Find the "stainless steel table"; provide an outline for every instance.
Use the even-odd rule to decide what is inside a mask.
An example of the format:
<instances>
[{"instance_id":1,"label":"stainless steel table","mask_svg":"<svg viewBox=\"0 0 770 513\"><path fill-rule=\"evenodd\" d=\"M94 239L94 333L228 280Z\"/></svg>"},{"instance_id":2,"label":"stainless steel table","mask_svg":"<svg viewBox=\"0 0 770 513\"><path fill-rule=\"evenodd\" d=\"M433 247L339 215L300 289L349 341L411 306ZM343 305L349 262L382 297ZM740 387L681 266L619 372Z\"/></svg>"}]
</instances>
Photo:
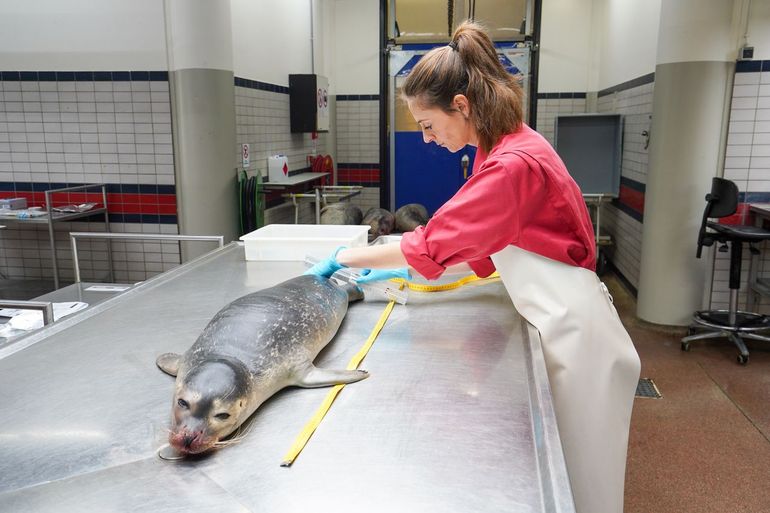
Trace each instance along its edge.
<instances>
[{"instance_id":1,"label":"stainless steel table","mask_svg":"<svg viewBox=\"0 0 770 513\"><path fill-rule=\"evenodd\" d=\"M429 294L411 293L408 306L397 306L362 366L372 373L368 379L346 387L292 468L278 466L296 436L329 389L287 389L277 394L256 412L244 441L209 455L179 462L162 461L155 456L168 426L173 380L154 367L155 356L164 351L184 352L219 308L236 297L277 283L304 270L300 262L245 262L241 246L233 243L60 321L0 351L0 511L19 512L73 511L350 512L574 512L537 332L517 315L500 283ZM327 367L343 367L364 342L386 303L369 300L352 305L339 333L315 363Z\"/></svg>"}]
</instances>

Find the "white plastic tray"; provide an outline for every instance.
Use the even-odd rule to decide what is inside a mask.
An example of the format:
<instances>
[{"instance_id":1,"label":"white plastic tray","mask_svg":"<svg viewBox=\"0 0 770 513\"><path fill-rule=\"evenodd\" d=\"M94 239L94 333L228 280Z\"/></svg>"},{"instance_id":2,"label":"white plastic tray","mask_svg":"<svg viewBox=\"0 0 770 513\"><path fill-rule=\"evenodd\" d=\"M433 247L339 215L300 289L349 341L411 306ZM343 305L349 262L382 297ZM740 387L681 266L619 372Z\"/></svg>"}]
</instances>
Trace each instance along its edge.
<instances>
[{"instance_id":1,"label":"white plastic tray","mask_svg":"<svg viewBox=\"0 0 770 513\"><path fill-rule=\"evenodd\" d=\"M358 226L350 225L317 225L271 224L244 235L239 239L244 242L246 260L279 261L304 261L308 255L320 259L327 257L339 246L354 247L367 246L369 226L365 225Z\"/></svg>"}]
</instances>

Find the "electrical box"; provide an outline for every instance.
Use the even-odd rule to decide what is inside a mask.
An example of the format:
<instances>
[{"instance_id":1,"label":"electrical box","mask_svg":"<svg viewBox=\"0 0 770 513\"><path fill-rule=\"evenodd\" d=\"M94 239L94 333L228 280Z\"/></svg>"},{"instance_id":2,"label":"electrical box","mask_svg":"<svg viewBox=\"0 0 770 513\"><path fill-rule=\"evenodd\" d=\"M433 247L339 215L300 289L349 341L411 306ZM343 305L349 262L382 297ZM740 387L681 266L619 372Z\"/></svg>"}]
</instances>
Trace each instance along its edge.
<instances>
[{"instance_id":1,"label":"electrical box","mask_svg":"<svg viewBox=\"0 0 770 513\"><path fill-rule=\"evenodd\" d=\"M754 47L750 46L744 46L739 49L739 53L738 60L743 61L752 60L754 53Z\"/></svg>"},{"instance_id":2,"label":"electrical box","mask_svg":"<svg viewBox=\"0 0 770 513\"><path fill-rule=\"evenodd\" d=\"M560 115L555 118L554 141L554 148L562 159L571 175L580 187L583 194L601 194L617 197L619 193L622 157L623 116L619 114L587 113L589 114Z\"/></svg>"},{"instance_id":3,"label":"electrical box","mask_svg":"<svg viewBox=\"0 0 770 513\"><path fill-rule=\"evenodd\" d=\"M325 132L329 131L329 83L326 77L313 74L290 74L289 79L290 101L290 129L292 133Z\"/></svg>"}]
</instances>

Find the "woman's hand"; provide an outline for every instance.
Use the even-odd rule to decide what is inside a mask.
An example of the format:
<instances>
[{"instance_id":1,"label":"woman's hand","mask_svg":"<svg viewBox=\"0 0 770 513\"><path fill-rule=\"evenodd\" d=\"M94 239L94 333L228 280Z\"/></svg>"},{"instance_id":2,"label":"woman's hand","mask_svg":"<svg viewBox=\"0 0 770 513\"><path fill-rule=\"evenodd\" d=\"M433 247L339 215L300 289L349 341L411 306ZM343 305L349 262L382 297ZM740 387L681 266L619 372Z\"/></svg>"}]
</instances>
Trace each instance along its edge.
<instances>
[{"instance_id":1,"label":"woman's hand","mask_svg":"<svg viewBox=\"0 0 770 513\"><path fill-rule=\"evenodd\" d=\"M360 284L388 280L395 278L401 278L409 281L411 278L408 268L399 268L397 269L363 269L361 273L361 277L356 280L356 284Z\"/></svg>"},{"instance_id":2,"label":"woman's hand","mask_svg":"<svg viewBox=\"0 0 770 513\"><path fill-rule=\"evenodd\" d=\"M308 269L302 274L307 275L315 275L327 278L331 277L335 272L345 267L345 265L339 263L336 258L337 254L343 249L345 249L344 245L336 249L332 255L320 261Z\"/></svg>"}]
</instances>

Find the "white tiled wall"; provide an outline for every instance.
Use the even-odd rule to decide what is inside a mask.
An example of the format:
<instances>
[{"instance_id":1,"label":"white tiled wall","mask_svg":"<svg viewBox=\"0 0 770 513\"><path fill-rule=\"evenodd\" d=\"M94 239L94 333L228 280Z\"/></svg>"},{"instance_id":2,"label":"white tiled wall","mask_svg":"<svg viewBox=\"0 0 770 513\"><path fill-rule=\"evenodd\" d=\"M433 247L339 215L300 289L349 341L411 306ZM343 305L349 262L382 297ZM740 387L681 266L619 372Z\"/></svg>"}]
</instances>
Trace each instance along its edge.
<instances>
[{"instance_id":1,"label":"white tiled wall","mask_svg":"<svg viewBox=\"0 0 770 513\"><path fill-rule=\"evenodd\" d=\"M555 119L557 115L584 113L586 112L586 98L574 98L572 99L539 99L538 101L536 125L537 131L553 145L554 143L554 137Z\"/></svg>"},{"instance_id":2,"label":"white tiled wall","mask_svg":"<svg viewBox=\"0 0 770 513\"><path fill-rule=\"evenodd\" d=\"M241 144L246 143L250 144L250 159L249 176L260 171L264 178L268 176L268 156L282 154L287 156L290 172L309 167L308 155L330 154L330 133L320 133L315 141L311 138L311 134L290 133L289 95L285 93L235 86L236 130L238 145L235 151L235 167L242 168ZM265 224L293 224L295 220L294 205L287 203L265 210ZM299 224L315 223L315 207L307 201L299 205ZM334 115L333 103L330 110L330 115Z\"/></svg>"},{"instance_id":3,"label":"white tiled wall","mask_svg":"<svg viewBox=\"0 0 770 513\"><path fill-rule=\"evenodd\" d=\"M179 264L180 260L178 242L153 243L112 241L111 246L114 277L110 280L107 241L78 240L78 255L82 281L133 283L144 280ZM7 279L52 279L53 275L49 233L46 225L15 225L9 224L3 232L0 248L0 268ZM68 282L74 280L74 269L69 236L69 232L103 232L104 228L103 222L74 222L70 223L56 223L54 234L60 281ZM158 233L177 234L177 225L122 223L111 223L110 230L114 232L139 233Z\"/></svg>"},{"instance_id":4,"label":"white tiled wall","mask_svg":"<svg viewBox=\"0 0 770 513\"><path fill-rule=\"evenodd\" d=\"M0 182L143 184L174 185L174 173L169 88L168 81L0 81ZM9 224L0 235L0 272L8 278L50 279L53 274L47 225ZM160 252L152 245L143 251L113 242L113 262L117 281L141 281L179 263L178 245L166 246ZM104 231L103 222L54 224L60 276L65 281L73 278L71 253L68 232L73 231ZM84 251L79 255L83 280L104 281L107 277L106 242L84 243ZM134 224L112 223L109 230L158 233L178 233L176 224ZM87 249L89 243L97 249Z\"/></svg>"},{"instance_id":5,"label":"white tiled wall","mask_svg":"<svg viewBox=\"0 0 770 513\"><path fill-rule=\"evenodd\" d=\"M736 73L729 127L724 177L737 183L740 192L770 192L770 72L751 72L747 73Z\"/></svg>"},{"instance_id":6,"label":"white tiled wall","mask_svg":"<svg viewBox=\"0 0 770 513\"><path fill-rule=\"evenodd\" d=\"M645 146L646 138L641 132L650 130L654 82L599 97L597 104L597 111L624 114L623 150L621 176L646 185L648 169L648 150ZM638 287L641 252L641 241L642 223L629 215L612 204L608 204L603 207L602 218L602 226L613 238L613 248L608 252L612 257L613 264L634 287Z\"/></svg>"},{"instance_id":7,"label":"white tiled wall","mask_svg":"<svg viewBox=\"0 0 770 513\"><path fill-rule=\"evenodd\" d=\"M379 102L375 100L354 100L350 101L337 101L337 157L340 163L379 163Z\"/></svg>"},{"instance_id":8,"label":"white tiled wall","mask_svg":"<svg viewBox=\"0 0 770 513\"><path fill-rule=\"evenodd\" d=\"M169 91L167 81L95 82L64 82L0 81L0 181L89 183L174 184L173 152L172 148Z\"/></svg>"},{"instance_id":9,"label":"white tiled wall","mask_svg":"<svg viewBox=\"0 0 770 513\"><path fill-rule=\"evenodd\" d=\"M641 183L646 183L648 166L648 151L645 147L646 137L641 134L645 131L650 132L654 83L649 83L637 87L598 98L597 111L602 112L610 112L624 114L623 153L622 176Z\"/></svg>"},{"instance_id":10,"label":"white tiled wall","mask_svg":"<svg viewBox=\"0 0 770 513\"><path fill-rule=\"evenodd\" d=\"M619 113L624 115L624 141L622 163L622 176L644 184L646 180L648 160L647 151L644 147L645 139L641 134L643 130L649 130L652 101L653 84L652 83L610 94L598 98L597 111L605 113ZM612 248L604 248L615 266L634 287L638 285L642 224L634 218L611 204L606 203L602 206L600 231L602 235L611 235L613 242ZM550 143L554 144L554 123L557 115L586 113L587 103L586 98L558 99L542 99L538 99L537 129Z\"/></svg>"},{"instance_id":11,"label":"white tiled wall","mask_svg":"<svg viewBox=\"0 0 770 513\"><path fill-rule=\"evenodd\" d=\"M337 108L337 158L340 163L371 164L379 163L380 154L379 135L379 100L339 100L336 102ZM364 187L361 194L351 199L351 203L358 205L365 214L368 209L380 207L380 187ZM381 173L387 173L389 170L381 170Z\"/></svg>"},{"instance_id":12,"label":"white tiled wall","mask_svg":"<svg viewBox=\"0 0 770 513\"><path fill-rule=\"evenodd\" d=\"M612 238L612 247L608 249L608 253L614 266L634 287L638 287L642 234L642 224L621 210L611 205L605 205L602 210L601 227L602 234L609 234Z\"/></svg>"},{"instance_id":13,"label":"white tiled wall","mask_svg":"<svg viewBox=\"0 0 770 513\"><path fill-rule=\"evenodd\" d=\"M770 72L742 72L735 75L725 162L724 177L737 183L739 191L762 197L763 202L770 198ZM725 253L714 251L715 259L712 287L711 308L728 308L729 294L729 253ZM739 292L739 308L744 309L747 303L747 284L749 268L749 249L744 247L744 256L742 265L741 288ZM761 247L762 253L755 263L758 267L760 277L770 277L770 245L763 243ZM770 298L760 298L760 313L770 313Z\"/></svg>"},{"instance_id":14,"label":"white tiled wall","mask_svg":"<svg viewBox=\"0 0 770 513\"><path fill-rule=\"evenodd\" d=\"M352 204L359 206L364 214L371 208L379 208L380 204L380 187L364 187L360 195L354 197L349 200Z\"/></svg>"},{"instance_id":15,"label":"white tiled wall","mask_svg":"<svg viewBox=\"0 0 770 513\"><path fill-rule=\"evenodd\" d=\"M288 157L290 171L301 169L309 166L307 159L309 155L326 154L330 152L329 143L330 137L328 133L318 133L318 140L312 141L310 133L290 133L289 94L235 86L236 132L238 142L234 152L236 168L242 167L240 144L246 143L250 144L250 173L260 171L267 178L267 160L270 155L282 154ZM330 115L335 116L332 108Z\"/></svg>"}]
</instances>

